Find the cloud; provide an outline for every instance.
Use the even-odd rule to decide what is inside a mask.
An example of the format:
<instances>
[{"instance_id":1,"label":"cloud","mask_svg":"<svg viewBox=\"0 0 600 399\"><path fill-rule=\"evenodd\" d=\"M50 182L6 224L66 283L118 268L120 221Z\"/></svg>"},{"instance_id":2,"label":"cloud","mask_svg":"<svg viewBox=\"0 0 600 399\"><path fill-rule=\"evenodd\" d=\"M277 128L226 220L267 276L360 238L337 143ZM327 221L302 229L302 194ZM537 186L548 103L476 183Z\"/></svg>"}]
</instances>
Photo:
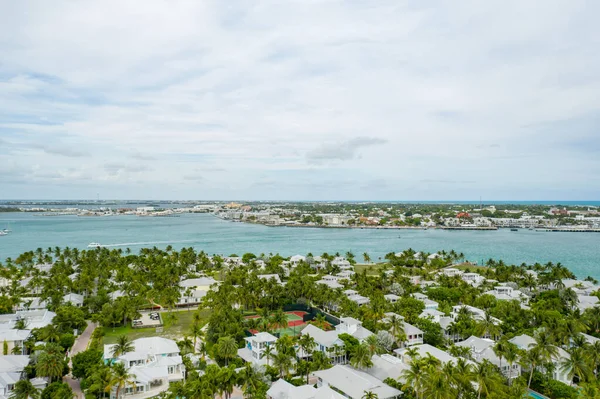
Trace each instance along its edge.
<instances>
[{"instance_id":1,"label":"cloud","mask_svg":"<svg viewBox=\"0 0 600 399\"><path fill-rule=\"evenodd\" d=\"M585 4L517 0L476 2L320 1L298 2L146 2L144 6L116 0L103 1L33 0L29 2L3 2L0 6L0 39L0 72L0 165L10 165L17 179L3 179L2 192L18 198L41 198L47 195L69 198L95 197L98 190L106 197L240 198L371 199L507 198L536 199L549 193L569 199L600 193L588 183L600 177L598 93L600 89L600 57L589 48L597 48L599 3ZM184 182L203 178L201 195L195 185ZM54 176L50 188L38 174Z\"/></svg>"},{"instance_id":2,"label":"cloud","mask_svg":"<svg viewBox=\"0 0 600 399\"><path fill-rule=\"evenodd\" d=\"M310 162L314 162L337 161L335 160L345 161L355 159L360 155L359 151L364 148L379 145L386 144L387 140L379 138L361 137L357 137L349 140L337 143L323 145L320 147L307 153L307 158Z\"/></svg>"}]
</instances>

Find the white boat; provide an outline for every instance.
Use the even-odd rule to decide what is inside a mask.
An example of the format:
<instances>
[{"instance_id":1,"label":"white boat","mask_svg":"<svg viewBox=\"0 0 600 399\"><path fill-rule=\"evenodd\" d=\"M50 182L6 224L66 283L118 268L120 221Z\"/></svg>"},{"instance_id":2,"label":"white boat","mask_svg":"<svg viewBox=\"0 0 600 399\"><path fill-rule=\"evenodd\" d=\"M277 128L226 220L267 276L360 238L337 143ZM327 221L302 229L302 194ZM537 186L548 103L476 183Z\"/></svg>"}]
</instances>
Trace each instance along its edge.
<instances>
[{"instance_id":1,"label":"white boat","mask_svg":"<svg viewBox=\"0 0 600 399\"><path fill-rule=\"evenodd\" d=\"M5 230L0 230L0 236L3 236L8 235L8 232L4 231Z\"/></svg>"},{"instance_id":2,"label":"white boat","mask_svg":"<svg viewBox=\"0 0 600 399\"><path fill-rule=\"evenodd\" d=\"M98 248L102 247L102 244L94 242L93 242L89 244L88 243L88 248Z\"/></svg>"}]
</instances>

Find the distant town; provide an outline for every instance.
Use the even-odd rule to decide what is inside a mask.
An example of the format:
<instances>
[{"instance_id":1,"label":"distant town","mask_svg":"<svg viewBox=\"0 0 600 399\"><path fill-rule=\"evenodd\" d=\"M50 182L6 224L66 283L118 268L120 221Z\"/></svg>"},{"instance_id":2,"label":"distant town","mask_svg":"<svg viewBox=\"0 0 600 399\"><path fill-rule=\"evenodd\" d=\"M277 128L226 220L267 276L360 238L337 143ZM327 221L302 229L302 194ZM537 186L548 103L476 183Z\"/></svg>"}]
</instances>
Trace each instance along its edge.
<instances>
[{"instance_id":1,"label":"distant town","mask_svg":"<svg viewBox=\"0 0 600 399\"><path fill-rule=\"evenodd\" d=\"M421 229L495 230L500 228L544 230L549 231L600 232L600 208L593 206L588 206L489 204L437 204L318 202L171 202L149 203L98 201L82 202L59 202L41 203L22 201L0 203L0 212L34 212L44 216L68 215L87 216L102 216L133 215L143 217L176 217L185 213L210 213L224 220L275 226L333 228Z\"/></svg>"}]
</instances>

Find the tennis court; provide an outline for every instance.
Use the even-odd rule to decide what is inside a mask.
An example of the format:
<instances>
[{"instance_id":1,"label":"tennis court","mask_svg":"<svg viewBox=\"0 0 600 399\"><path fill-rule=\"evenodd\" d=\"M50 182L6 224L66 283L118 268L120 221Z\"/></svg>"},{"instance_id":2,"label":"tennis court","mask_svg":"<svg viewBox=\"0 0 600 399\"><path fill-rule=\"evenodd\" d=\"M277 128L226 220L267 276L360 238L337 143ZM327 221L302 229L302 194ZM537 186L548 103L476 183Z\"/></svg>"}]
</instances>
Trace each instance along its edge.
<instances>
[{"instance_id":1,"label":"tennis court","mask_svg":"<svg viewBox=\"0 0 600 399\"><path fill-rule=\"evenodd\" d=\"M303 318L308 312L300 311L292 311L290 312L285 312L288 320L288 326L285 328L279 328L272 330L272 332L279 333L281 336L286 335L290 335L294 336L299 334L306 325L307 323L303 322ZM262 318L258 315L253 315L245 317L247 319L259 319ZM258 330L251 329L250 332L256 334Z\"/></svg>"}]
</instances>

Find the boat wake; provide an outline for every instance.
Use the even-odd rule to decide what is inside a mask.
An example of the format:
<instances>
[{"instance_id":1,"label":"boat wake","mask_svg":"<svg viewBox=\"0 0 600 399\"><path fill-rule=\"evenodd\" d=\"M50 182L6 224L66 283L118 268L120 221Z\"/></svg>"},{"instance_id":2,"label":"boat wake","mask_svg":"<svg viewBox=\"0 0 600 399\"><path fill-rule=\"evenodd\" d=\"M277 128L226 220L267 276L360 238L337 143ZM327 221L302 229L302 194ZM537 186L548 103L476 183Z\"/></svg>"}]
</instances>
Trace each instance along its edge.
<instances>
[{"instance_id":1,"label":"boat wake","mask_svg":"<svg viewBox=\"0 0 600 399\"><path fill-rule=\"evenodd\" d=\"M146 245L165 244L169 244L188 243L195 242L195 240L178 240L176 241L161 241L139 242L120 243L112 244L102 244L101 247L120 247L135 246Z\"/></svg>"}]
</instances>

